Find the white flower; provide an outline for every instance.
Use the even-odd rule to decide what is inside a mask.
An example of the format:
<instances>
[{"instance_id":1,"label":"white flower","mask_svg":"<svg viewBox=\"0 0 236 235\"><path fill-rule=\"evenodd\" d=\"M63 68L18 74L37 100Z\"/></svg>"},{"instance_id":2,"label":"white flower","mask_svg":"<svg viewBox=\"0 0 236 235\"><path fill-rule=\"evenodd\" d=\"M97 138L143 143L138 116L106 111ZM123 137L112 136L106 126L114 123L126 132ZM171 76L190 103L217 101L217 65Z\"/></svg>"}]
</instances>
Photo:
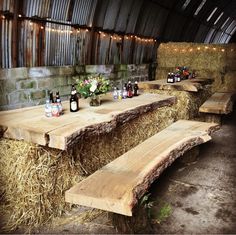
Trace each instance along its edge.
<instances>
[{"instance_id":1,"label":"white flower","mask_svg":"<svg viewBox=\"0 0 236 235\"><path fill-rule=\"evenodd\" d=\"M94 79L91 83L90 91L93 92L97 89L97 81L95 80Z\"/></svg>"}]
</instances>

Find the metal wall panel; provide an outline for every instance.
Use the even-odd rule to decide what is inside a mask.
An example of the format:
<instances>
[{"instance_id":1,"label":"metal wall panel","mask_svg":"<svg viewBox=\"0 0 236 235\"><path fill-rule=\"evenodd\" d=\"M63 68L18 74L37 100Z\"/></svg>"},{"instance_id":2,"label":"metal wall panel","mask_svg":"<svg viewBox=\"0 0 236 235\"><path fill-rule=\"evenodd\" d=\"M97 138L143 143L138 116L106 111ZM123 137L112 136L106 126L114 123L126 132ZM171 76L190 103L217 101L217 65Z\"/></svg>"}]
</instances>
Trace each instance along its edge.
<instances>
[{"instance_id":1,"label":"metal wall panel","mask_svg":"<svg viewBox=\"0 0 236 235\"><path fill-rule=\"evenodd\" d=\"M75 0L72 17L72 24L76 24L90 26L91 28L94 15L95 9L97 4L97 0Z\"/></svg>"},{"instance_id":2,"label":"metal wall panel","mask_svg":"<svg viewBox=\"0 0 236 235\"><path fill-rule=\"evenodd\" d=\"M200 25L201 24L197 21L193 19L194 20L188 21L187 21L183 28L181 39L182 41L189 42L193 42L198 31L198 29Z\"/></svg>"},{"instance_id":3,"label":"metal wall panel","mask_svg":"<svg viewBox=\"0 0 236 235\"><path fill-rule=\"evenodd\" d=\"M3 68L11 68L12 66L12 57L11 53L12 43L12 22L8 20L5 19L1 21L1 28L0 26L1 34L1 60L0 60L2 69Z\"/></svg>"},{"instance_id":4,"label":"metal wall panel","mask_svg":"<svg viewBox=\"0 0 236 235\"><path fill-rule=\"evenodd\" d=\"M51 18L55 20L60 20L67 21L68 17L68 14L70 3L71 0L51 0L53 1L52 6L50 19Z\"/></svg>"},{"instance_id":5,"label":"metal wall panel","mask_svg":"<svg viewBox=\"0 0 236 235\"><path fill-rule=\"evenodd\" d=\"M143 0L139 0L141 1L135 1L135 4L133 4L131 9L130 14L129 21L127 23L126 33L131 33L131 34L135 33L136 24L140 13L141 12L141 8L143 4Z\"/></svg>"},{"instance_id":6,"label":"metal wall panel","mask_svg":"<svg viewBox=\"0 0 236 235\"><path fill-rule=\"evenodd\" d=\"M4 11L8 11L13 12L14 10L14 0L0 0L0 10Z\"/></svg>"},{"instance_id":7,"label":"metal wall panel","mask_svg":"<svg viewBox=\"0 0 236 235\"><path fill-rule=\"evenodd\" d=\"M155 20L154 22L152 32L150 36L153 37L158 37L156 38L160 37L163 31L163 29L165 25L166 21L168 17L168 11L166 9L159 7L158 10L158 14L157 12Z\"/></svg>"},{"instance_id":8,"label":"metal wall panel","mask_svg":"<svg viewBox=\"0 0 236 235\"><path fill-rule=\"evenodd\" d=\"M204 41L209 30L209 26L208 28L207 26L202 24L202 26L201 24L196 35L194 42L199 43L204 42Z\"/></svg>"},{"instance_id":9,"label":"metal wall panel","mask_svg":"<svg viewBox=\"0 0 236 235\"><path fill-rule=\"evenodd\" d=\"M28 17L36 16L44 18L44 17L48 17L49 15L50 6L51 0L24 0L23 3L23 14Z\"/></svg>"},{"instance_id":10,"label":"metal wall panel","mask_svg":"<svg viewBox=\"0 0 236 235\"><path fill-rule=\"evenodd\" d=\"M114 29L117 32L125 32L128 19L129 19L129 17L130 13L133 3L134 5L133 0L122 0L121 4L121 8L119 14L118 13L118 18L115 26Z\"/></svg>"},{"instance_id":11,"label":"metal wall panel","mask_svg":"<svg viewBox=\"0 0 236 235\"><path fill-rule=\"evenodd\" d=\"M108 7L106 12L104 21L103 28L107 30L113 30L115 26L118 15L120 11L121 3L123 1L119 0L109 0Z\"/></svg>"}]
</instances>

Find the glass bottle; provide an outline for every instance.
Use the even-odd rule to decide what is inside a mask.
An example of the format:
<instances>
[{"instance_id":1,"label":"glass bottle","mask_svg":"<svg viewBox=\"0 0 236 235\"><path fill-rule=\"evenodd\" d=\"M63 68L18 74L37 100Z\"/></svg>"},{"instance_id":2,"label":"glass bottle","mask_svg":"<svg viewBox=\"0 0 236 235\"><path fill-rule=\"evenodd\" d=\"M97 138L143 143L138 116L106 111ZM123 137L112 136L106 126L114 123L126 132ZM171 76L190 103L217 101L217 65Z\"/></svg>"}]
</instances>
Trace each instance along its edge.
<instances>
[{"instance_id":1,"label":"glass bottle","mask_svg":"<svg viewBox=\"0 0 236 235\"><path fill-rule=\"evenodd\" d=\"M77 94L76 88L75 87L73 83L72 85L70 100L70 103L69 101L70 105L70 112L77 112L79 109L79 100Z\"/></svg>"},{"instance_id":2,"label":"glass bottle","mask_svg":"<svg viewBox=\"0 0 236 235\"><path fill-rule=\"evenodd\" d=\"M128 83L127 89L128 89L127 93L127 97L130 98L134 97L133 96L133 90L132 85L130 80Z\"/></svg>"},{"instance_id":3,"label":"glass bottle","mask_svg":"<svg viewBox=\"0 0 236 235\"><path fill-rule=\"evenodd\" d=\"M56 94L56 102L58 106L59 110L59 113L62 114L63 110L63 109L60 96L59 93L59 91L57 91Z\"/></svg>"},{"instance_id":4,"label":"glass bottle","mask_svg":"<svg viewBox=\"0 0 236 235\"><path fill-rule=\"evenodd\" d=\"M118 99L118 94L117 89L118 88L114 87L113 94L113 99L116 99L114 100Z\"/></svg>"},{"instance_id":5,"label":"glass bottle","mask_svg":"<svg viewBox=\"0 0 236 235\"><path fill-rule=\"evenodd\" d=\"M51 104L49 99L46 100L45 109L45 116L48 117L52 117L52 109Z\"/></svg>"},{"instance_id":6,"label":"glass bottle","mask_svg":"<svg viewBox=\"0 0 236 235\"><path fill-rule=\"evenodd\" d=\"M135 81L134 88L134 96L138 96L138 89L139 91L138 83L139 82Z\"/></svg>"},{"instance_id":7,"label":"glass bottle","mask_svg":"<svg viewBox=\"0 0 236 235\"><path fill-rule=\"evenodd\" d=\"M49 96L50 103L54 103L54 100L53 93L54 92L50 91Z\"/></svg>"},{"instance_id":8,"label":"glass bottle","mask_svg":"<svg viewBox=\"0 0 236 235\"><path fill-rule=\"evenodd\" d=\"M127 87L125 86L124 85L122 95L123 99L126 99L127 97Z\"/></svg>"}]
</instances>

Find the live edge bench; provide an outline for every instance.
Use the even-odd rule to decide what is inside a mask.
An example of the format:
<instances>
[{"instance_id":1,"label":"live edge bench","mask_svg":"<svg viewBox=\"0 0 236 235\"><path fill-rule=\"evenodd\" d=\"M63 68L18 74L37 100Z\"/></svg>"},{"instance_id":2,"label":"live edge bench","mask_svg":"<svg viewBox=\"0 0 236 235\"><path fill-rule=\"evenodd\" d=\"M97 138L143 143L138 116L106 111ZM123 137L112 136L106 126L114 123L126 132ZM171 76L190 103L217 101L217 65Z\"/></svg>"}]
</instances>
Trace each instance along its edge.
<instances>
[{"instance_id":1,"label":"live edge bench","mask_svg":"<svg viewBox=\"0 0 236 235\"><path fill-rule=\"evenodd\" d=\"M204 117L205 121L210 122L214 122L221 123L221 116L224 115L231 113L233 110L233 105L235 98L235 93L231 92L216 92L207 100L200 106L199 111Z\"/></svg>"},{"instance_id":2,"label":"live edge bench","mask_svg":"<svg viewBox=\"0 0 236 235\"><path fill-rule=\"evenodd\" d=\"M210 134L214 131L218 129L219 125L212 123L184 120L179 120L160 132L146 140L140 144L105 166L68 190L65 194L65 198L66 202L100 209L116 213L127 216L132 216L134 207L140 198L145 194L149 187L159 176L159 175L179 157L189 150L196 146L209 141L211 138Z\"/></svg>"}]
</instances>

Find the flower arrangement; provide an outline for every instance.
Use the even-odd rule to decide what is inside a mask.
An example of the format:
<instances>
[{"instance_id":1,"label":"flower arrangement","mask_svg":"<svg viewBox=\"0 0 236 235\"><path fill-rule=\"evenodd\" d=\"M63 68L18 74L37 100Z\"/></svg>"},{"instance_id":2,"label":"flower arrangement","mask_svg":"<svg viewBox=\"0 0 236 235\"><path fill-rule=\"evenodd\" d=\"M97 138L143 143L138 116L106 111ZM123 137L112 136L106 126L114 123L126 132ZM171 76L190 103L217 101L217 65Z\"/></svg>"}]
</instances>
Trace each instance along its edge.
<instances>
[{"instance_id":1,"label":"flower arrangement","mask_svg":"<svg viewBox=\"0 0 236 235\"><path fill-rule=\"evenodd\" d=\"M110 82L109 80L100 75L99 75L95 77L90 76L86 79L78 79L77 82L77 90L80 95L85 98L85 99L89 97L93 97L98 95L107 93L111 89Z\"/></svg>"},{"instance_id":2,"label":"flower arrangement","mask_svg":"<svg viewBox=\"0 0 236 235\"><path fill-rule=\"evenodd\" d=\"M187 79L188 78L190 74L189 69L185 66L181 67L179 65L176 69L176 73L180 75L181 79Z\"/></svg>"}]
</instances>

